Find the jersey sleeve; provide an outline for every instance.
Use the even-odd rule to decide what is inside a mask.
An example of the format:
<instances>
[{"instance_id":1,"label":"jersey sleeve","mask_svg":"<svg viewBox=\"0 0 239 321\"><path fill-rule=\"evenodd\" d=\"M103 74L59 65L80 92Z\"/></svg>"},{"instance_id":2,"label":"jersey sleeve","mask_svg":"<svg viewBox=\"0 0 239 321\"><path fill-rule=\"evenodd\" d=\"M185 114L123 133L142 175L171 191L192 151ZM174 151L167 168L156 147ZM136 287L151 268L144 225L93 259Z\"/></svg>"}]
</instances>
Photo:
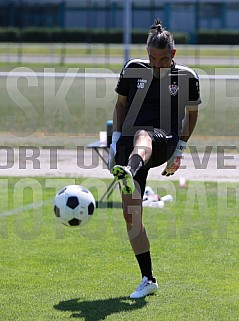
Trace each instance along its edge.
<instances>
[{"instance_id":1,"label":"jersey sleeve","mask_svg":"<svg viewBox=\"0 0 239 321\"><path fill-rule=\"evenodd\" d=\"M125 78L124 75L125 71L125 67L124 67L121 72L120 75L117 85L115 89L116 93L117 93L123 96L128 96L129 90L129 78Z\"/></svg>"},{"instance_id":2,"label":"jersey sleeve","mask_svg":"<svg viewBox=\"0 0 239 321\"><path fill-rule=\"evenodd\" d=\"M189 80L189 90L188 105L197 105L201 103L200 92L200 88L198 75L194 72L194 76L193 74L190 75Z\"/></svg>"}]
</instances>

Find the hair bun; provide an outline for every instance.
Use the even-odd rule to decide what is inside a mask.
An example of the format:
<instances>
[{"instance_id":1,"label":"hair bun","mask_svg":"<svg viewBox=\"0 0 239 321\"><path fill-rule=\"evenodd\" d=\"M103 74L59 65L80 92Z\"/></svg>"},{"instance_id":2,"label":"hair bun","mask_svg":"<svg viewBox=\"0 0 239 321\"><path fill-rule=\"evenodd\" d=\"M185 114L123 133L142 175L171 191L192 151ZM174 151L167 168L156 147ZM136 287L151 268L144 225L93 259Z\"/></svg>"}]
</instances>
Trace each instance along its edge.
<instances>
[{"instance_id":1,"label":"hair bun","mask_svg":"<svg viewBox=\"0 0 239 321\"><path fill-rule=\"evenodd\" d=\"M154 22L154 26L153 24L150 28L152 30L157 30L157 32L162 33L163 31L163 29L161 21L158 19L157 18Z\"/></svg>"},{"instance_id":2,"label":"hair bun","mask_svg":"<svg viewBox=\"0 0 239 321\"><path fill-rule=\"evenodd\" d=\"M152 47L160 49L163 49L167 47L170 50L174 49L175 45L174 46L174 41L173 36L170 32L163 28L163 24L162 23L159 19L155 19L154 23L153 24L150 28L148 35L147 42L147 48Z\"/></svg>"}]
</instances>

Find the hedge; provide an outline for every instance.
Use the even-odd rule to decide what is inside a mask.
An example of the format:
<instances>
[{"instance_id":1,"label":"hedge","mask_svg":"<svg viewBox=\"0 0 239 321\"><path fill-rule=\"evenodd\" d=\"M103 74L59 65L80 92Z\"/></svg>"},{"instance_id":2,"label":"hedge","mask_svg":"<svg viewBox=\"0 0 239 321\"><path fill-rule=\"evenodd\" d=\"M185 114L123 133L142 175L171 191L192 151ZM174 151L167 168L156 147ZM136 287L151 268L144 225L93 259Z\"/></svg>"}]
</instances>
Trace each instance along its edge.
<instances>
[{"instance_id":1,"label":"hedge","mask_svg":"<svg viewBox=\"0 0 239 321\"><path fill-rule=\"evenodd\" d=\"M110 30L100 29L89 30L85 29L71 29L49 28L26 28L22 29L12 28L0 28L0 42L27 42L32 43L36 42L47 43L59 43L63 42L76 43L122 43L123 39L123 31L119 29L114 29ZM147 37L147 33L143 30L132 30L132 43L139 44L146 43ZM174 33L175 42L178 44L184 44L188 43L188 33Z\"/></svg>"},{"instance_id":2,"label":"hedge","mask_svg":"<svg viewBox=\"0 0 239 321\"><path fill-rule=\"evenodd\" d=\"M0 42L27 42L32 43L36 42L49 43L59 43L63 42L76 43L122 43L123 39L123 31L120 29L110 29L112 30L98 29L91 30L83 29L71 29L49 28L26 28L22 29L14 28L0 28ZM197 44L214 44L239 45L239 31L231 30L201 30L196 33ZM132 31L132 43L137 44L145 44L147 40L147 33L143 30L135 30ZM176 44L189 44L189 36L187 33L173 32Z\"/></svg>"},{"instance_id":3,"label":"hedge","mask_svg":"<svg viewBox=\"0 0 239 321\"><path fill-rule=\"evenodd\" d=\"M15 42L19 41L19 29L15 28L0 28L0 42Z\"/></svg>"},{"instance_id":4,"label":"hedge","mask_svg":"<svg viewBox=\"0 0 239 321\"><path fill-rule=\"evenodd\" d=\"M238 45L239 43L239 31L231 30L202 30L197 33L197 43L201 44L216 45Z\"/></svg>"}]
</instances>

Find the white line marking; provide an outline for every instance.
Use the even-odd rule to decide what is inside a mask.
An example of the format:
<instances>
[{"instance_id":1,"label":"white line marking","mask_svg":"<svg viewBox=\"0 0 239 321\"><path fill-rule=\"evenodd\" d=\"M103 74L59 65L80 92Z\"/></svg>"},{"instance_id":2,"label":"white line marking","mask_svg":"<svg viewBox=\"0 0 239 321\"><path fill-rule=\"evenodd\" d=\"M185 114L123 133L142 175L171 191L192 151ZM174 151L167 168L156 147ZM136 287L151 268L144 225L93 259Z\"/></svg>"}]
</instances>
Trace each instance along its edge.
<instances>
[{"instance_id":1,"label":"white line marking","mask_svg":"<svg viewBox=\"0 0 239 321\"><path fill-rule=\"evenodd\" d=\"M74 77L72 78L118 78L120 74L114 73L69 73L57 72L53 73L45 72L13 72L9 71L11 72L0 72L0 77L44 77L48 78L52 77L61 78L67 77L68 78ZM228 79L231 80L239 80L239 75L199 75L199 79L220 80Z\"/></svg>"},{"instance_id":2,"label":"white line marking","mask_svg":"<svg viewBox=\"0 0 239 321\"><path fill-rule=\"evenodd\" d=\"M8 211L3 211L5 212L0 213L0 217L7 217L7 216L20 214L25 211L32 209L36 209L41 207L45 205L51 203L49 202L53 202L52 199L47 199L49 200L37 202L29 204L25 206L13 209Z\"/></svg>"},{"instance_id":3,"label":"white line marking","mask_svg":"<svg viewBox=\"0 0 239 321\"><path fill-rule=\"evenodd\" d=\"M67 73L57 72L53 73L47 72L33 72L35 71L29 72L13 72L9 71L11 72L0 72L0 77L46 77L51 78L49 77L64 78L64 77L71 78L114 78L119 77L119 74L109 73Z\"/></svg>"}]
</instances>

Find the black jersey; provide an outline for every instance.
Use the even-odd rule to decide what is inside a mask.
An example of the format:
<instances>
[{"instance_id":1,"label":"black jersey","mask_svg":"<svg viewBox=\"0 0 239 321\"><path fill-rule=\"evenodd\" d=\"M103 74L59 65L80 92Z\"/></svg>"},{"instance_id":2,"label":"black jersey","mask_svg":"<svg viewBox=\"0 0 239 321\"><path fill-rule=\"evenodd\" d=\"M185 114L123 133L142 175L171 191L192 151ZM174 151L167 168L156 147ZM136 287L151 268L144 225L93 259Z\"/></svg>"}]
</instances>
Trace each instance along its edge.
<instances>
[{"instance_id":1,"label":"black jersey","mask_svg":"<svg viewBox=\"0 0 239 321\"><path fill-rule=\"evenodd\" d=\"M153 77L153 73L152 69L149 65L149 60L135 59L129 61L124 67L121 72L119 80L115 91L120 95L127 96L126 117L123 126L123 132L133 134L139 129L151 130L153 128L159 128L163 130L169 135L179 135L182 127L182 121L185 115L185 106L190 105L197 105L201 103L199 88L199 81L198 76L194 70L185 66L172 63L172 67L168 69L164 69L166 73L160 79Z\"/></svg>"}]
</instances>

